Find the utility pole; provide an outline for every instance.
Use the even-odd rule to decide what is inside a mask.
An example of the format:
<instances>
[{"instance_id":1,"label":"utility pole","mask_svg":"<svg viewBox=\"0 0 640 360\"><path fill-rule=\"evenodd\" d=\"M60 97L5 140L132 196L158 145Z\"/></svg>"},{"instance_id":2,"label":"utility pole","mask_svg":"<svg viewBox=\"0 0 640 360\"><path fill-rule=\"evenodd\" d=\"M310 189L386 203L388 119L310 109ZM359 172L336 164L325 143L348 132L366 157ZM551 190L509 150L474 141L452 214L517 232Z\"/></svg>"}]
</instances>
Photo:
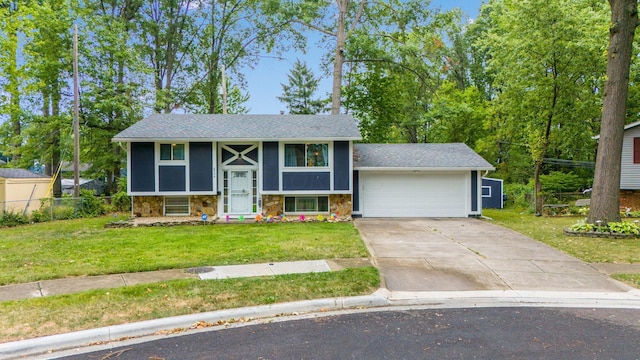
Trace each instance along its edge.
<instances>
[{"instance_id":1,"label":"utility pole","mask_svg":"<svg viewBox=\"0 0 640 360\"><path fill-rule=\"evenodd\" d=\"M74 178L73 197L77 199L80 195L79 164L79 92L78 69L78 46L77 25L74 24L73 45L73 73L74 95L74 116L73 120L74 128L74 161L73 165L74 173Z\"/></svg>"}]
</instances>

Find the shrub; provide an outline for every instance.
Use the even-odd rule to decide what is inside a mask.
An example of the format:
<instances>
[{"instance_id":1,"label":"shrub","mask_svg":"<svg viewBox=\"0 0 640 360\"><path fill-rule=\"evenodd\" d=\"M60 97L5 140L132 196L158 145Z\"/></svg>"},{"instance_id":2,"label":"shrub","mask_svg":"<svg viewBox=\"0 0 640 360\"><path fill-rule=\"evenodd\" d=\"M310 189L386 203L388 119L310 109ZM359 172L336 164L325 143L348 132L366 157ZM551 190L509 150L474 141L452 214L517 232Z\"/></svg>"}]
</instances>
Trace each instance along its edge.
<instances>
[{"instance_id":1,"label":"shrub","mask_svg":"<svg viewBox=\"0 0 640 360\"><path fill-rule=\"evenodd\" d=\"M529 208L531 205L529 198L533 192L533 185L531 184L526 185L522 184L504 184L504 192L507 196L507 206L513 206L521 208Z\"/></svg>"},{"instance_id":2,"label":"shrub","mask_svg":"<svg viewBox=\"0 0 640 360\"><path fill-rule=\"evenodd\" d=\"M127 195L126 191L118 191L117 193L113 194L111 199L112 211L130 211L131 205L131 198Z\"/></svg>"},{"instance_id":3,"label":"shrub","mask_svg":"<svg viewBox=\"0 0 640 360\"><path fill-rule=\"evenodd\" d=\"M608 232L620 234L629 234L640 235L640 227L638 224L629 222L611 222L606 225L599 225L587 223L583 220L582 220L574 224L569 227L570 230L580 232Z\"/></svg>"},{"instance_id":4,"label":"shrub","mask_svg":"<svg viewBox=\"0 0 640 360\"><path fill-rule=\"evenodd\" d=\"M21 215L21 213L9 211L5 211L0 218L0 227L11 227L26 224L29 222L27 217Z\"/></svg>"},{"instance_id":5,"label":"shrub","mask_svg":"<svg viewBox=\"0 0 640 360\"><path fill-rule=\"evenodd\" d=\"M81 199L78 209L77 213L78 217L93 217L105 214L104 202L103 199L95 196L93 190L86 190L82 189L80 192Z\"/></svg>"}]
</instances>

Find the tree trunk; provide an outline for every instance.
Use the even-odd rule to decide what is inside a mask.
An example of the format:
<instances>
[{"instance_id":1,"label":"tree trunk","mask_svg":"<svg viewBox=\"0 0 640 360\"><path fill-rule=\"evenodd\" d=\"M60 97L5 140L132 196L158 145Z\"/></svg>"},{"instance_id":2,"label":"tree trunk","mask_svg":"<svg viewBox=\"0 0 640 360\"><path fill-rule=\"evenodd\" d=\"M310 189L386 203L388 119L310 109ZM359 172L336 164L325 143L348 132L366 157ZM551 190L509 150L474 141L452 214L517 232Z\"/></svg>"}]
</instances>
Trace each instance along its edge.
<instances>
[{"instance_id":1,"label":"tree trunk","mask_svg":"<svg viewBox=\"0 0 640 360\"><path fill-rule=\"evenodd\" d=\"M334 115L340 114L341 100L342 71L344 60L344 49L346 41L346 34L345 21L349 0L337 0L338 10L337 29L336 36L337 40L334 63L333 76L332 99L332 105L331 114Z\"/></svg>"},{"instance_id":2,"label":"tree trunk","mask_svg":"<svg viewBox=\"0 0 640 360\"><path fill-rule=\"evenodd\" d=\"M620 180L622 145L626 113L626 102L628 91L631 53L635 29L638 24L637 0L609 0L611 11L610 43L608 50L607 69L606 73L607 79L605 86L601 129L596 160L596 165L590 211L588 218L589 224L600 220L604 223L620 221Z\"/></svg>"}]
</instances>

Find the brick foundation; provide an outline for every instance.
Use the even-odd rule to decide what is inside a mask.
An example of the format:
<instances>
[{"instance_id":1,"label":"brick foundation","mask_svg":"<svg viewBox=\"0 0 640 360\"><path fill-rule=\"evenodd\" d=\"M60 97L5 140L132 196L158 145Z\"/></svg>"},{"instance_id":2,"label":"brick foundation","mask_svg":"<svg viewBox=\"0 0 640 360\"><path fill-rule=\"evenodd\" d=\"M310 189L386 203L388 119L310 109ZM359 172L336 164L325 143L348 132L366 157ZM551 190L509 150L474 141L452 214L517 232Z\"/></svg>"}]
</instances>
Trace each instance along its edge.
<instances>
[{"instance_id":1,"label":"brick foundation","mask_svg":"<svg viewBox=\"0 0 640 360\"><path fill-rule=\"evenodd\" d=\"M631 208L633 212L633 210L640 210L640 190L620 190L620 207L624 209L625 208Z\"/></svg>"}]
</instances>

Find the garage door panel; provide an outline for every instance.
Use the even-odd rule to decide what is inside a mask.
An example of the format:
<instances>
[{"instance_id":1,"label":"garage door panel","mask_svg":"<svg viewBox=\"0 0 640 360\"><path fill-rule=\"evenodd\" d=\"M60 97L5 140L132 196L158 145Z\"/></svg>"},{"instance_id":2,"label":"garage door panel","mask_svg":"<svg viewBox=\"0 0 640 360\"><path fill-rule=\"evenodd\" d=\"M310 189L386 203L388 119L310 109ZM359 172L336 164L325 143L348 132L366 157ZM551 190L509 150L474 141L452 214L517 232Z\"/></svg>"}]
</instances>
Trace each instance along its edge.
<instances>
[{"instance_id":1,"label":"garage door panel","mask_svg":"<svg viewBox=\"0 0 640 360\"><path fill-rule=\"evenodd\" d=\"M390 173L374 173L364 174L362 181L363 187L362 201L363 211L363 216L368 217L457 217L466 216L466 181L465 174L433 174L402 172L392 172Z\"/></svg>"}]
</instances>

